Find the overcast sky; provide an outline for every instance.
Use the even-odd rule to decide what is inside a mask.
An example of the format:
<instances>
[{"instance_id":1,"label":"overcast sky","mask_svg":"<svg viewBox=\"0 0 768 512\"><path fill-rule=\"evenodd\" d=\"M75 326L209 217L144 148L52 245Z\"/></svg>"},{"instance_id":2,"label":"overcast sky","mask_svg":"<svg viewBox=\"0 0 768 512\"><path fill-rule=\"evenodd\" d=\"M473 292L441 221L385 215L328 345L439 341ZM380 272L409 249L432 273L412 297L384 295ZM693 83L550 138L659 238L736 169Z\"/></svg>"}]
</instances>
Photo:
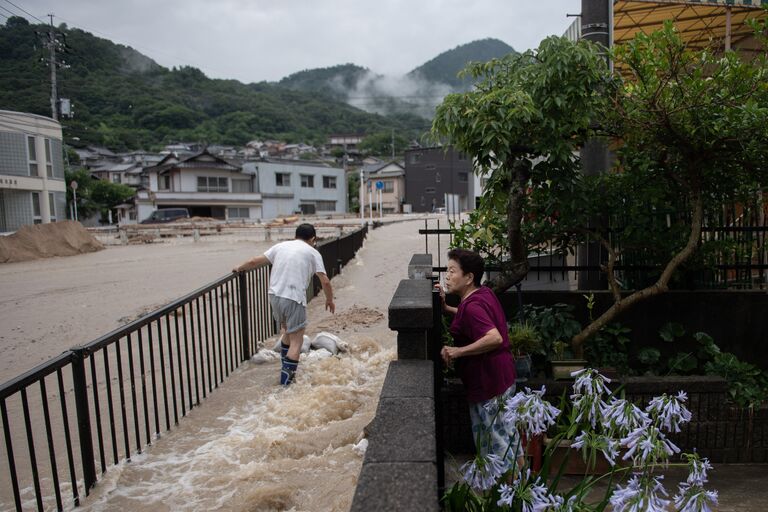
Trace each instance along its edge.
<instances>
[{"instance_id":1,"label":"overcast sky","mask_svg":"<svg viewBox=\"0 0 768 512\"><path fill-rule=\"evenodd\" d=\"M462 44L488 37L500 39L520 51L537 46L540 40L550 34L561 35L572 21L565 13L579 13L581 0L272 0L12 0L0 0L2 7L32 19L18 9L47 21L46 14L53 13L55 25L63 22L136 49L165 67L189 65L199 68L209 77L236 79L243 82L274 81L301 70L351 63L367 67L376 72L393 75L404 74L441 53ZM9 15L8 11L0 9L0 14Z\"/></svg>"}]
</instances>

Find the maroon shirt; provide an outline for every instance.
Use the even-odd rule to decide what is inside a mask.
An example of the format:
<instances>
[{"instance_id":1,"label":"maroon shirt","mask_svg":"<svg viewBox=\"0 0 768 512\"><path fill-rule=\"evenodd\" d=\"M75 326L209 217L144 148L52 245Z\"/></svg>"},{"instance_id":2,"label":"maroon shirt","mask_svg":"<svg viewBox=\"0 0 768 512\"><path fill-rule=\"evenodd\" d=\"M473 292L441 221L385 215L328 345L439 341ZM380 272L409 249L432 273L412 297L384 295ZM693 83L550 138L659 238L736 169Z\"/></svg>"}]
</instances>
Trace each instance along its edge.
<instances>
[{"instance_id":1,"label":"maroon shirt","mask_svg":"<svg viewBox=\"0 0 768 512\"><path fill-rule=\"evenodd\" d=\"M455 359L455 367L466 389L468 402L481 402L501 394L514 384L516 377L514 362L510 350L506 320L501 304L491 289L483 285L461 302L449 329L457 347L466 346L485 336L491 329L496 328L502 336L502 344L494 350L482 354L462 357Z\"/></svg>"}]
</instances>

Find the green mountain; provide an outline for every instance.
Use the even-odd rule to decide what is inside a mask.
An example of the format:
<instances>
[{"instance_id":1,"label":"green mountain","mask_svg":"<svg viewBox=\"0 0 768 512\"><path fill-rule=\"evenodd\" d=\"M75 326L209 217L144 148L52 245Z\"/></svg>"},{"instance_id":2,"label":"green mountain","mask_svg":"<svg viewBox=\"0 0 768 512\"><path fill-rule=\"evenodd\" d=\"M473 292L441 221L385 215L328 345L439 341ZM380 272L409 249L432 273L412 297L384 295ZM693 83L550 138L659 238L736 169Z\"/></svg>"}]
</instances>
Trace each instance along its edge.
<instances>
[{"instance_id":1,"label":"green mountain","mask_svg":"<svg viewBox=\"0 0 768 512\"><path fill-rule=\"evenodd\" d=\"M209 143L242 144L254 138L277 138L289 141L323 142L330 133L374 133L394 130L410 138L416 137L429 127L427 121L412 114L401 114L391 117L368 113L327 96L266 82L246 84L233 80L210 79L194 67L165 68L136 51L78 29L70 29L63 25L57 29L66 45L60 57L67 65L58 71L59 97L72 99L76 117L64 121L66 142L101 144L114 149L152 148L176 140L201 141ZM43 59L46 55L38 32L47 33L46 25L31 25L23 18L11 17L0 28L0 108L50 116L50 74Z\"/></svg>"},{"instance_id":2,"label":"green mountain","mask_svg":"<svg viewBox=\"0 0 768 512\"><path fill-rule=\"evenodd\" d=\"M447 84L458 90L467 90L472 82L467 78L461 79L456 75L470 62L483 62L502 57L510 53L516 53L512 47L497 39L488 38L471 42L442 53L424 64L416 68L408 74L412 77L417 77L427 81Z\"/></svg>"},{"instance_id":3,"label":"green mountain","mask_svg":"<svg viewBox=\"0 0 768 512\"><path fill-rule=\"evenodd\" d=\"M443 53L404 76L396 77L379 75L368 69L352 64L306 70L291 75L281 80L278 84L292 90L310 92L346 102L363 110L389 116L408 116L416 114L425 119L431 119L435 108L446 94L470 89L472 83L470 79L458 79L457 73L471 61L486 61L516 52L512 47L496 39L484 39L463 45Z\"/></svg>"},{"instance_id":4,"label":"green mountain","mask_svg":"<svg viewBox=\"0 0 768 512\"><path fill-rule=\"evenodd\" d=\"M344 101L348 91L354 89L359 81L370 73L369 69L349 63L330 67L305 70L292 74L280 80L277 85L293 90L323 94Z\"/></svg>"}]
</instances>

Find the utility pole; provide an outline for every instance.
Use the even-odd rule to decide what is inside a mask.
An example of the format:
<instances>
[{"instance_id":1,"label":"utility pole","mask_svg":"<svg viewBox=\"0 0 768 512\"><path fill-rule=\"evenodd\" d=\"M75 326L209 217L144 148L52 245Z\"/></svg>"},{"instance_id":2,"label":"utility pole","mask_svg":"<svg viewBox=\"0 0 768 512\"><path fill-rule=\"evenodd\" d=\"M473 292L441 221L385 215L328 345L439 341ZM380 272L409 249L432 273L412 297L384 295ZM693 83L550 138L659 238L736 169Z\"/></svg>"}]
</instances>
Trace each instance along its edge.
<instances>
[{"instance_id":1,"label":"utility pole","mask_svg":"<svg viewBox=\"0 0 768 512\"><path fill-rule=\"evenodd\" d=\"M393 163L395 159L395 146L394 131L394 127L391 131L391 142L392 158Z\"/></svg>"},{"instance_id":2,"label":"utility pole","mask_svg":"<svg viewBox=\"0 0 768 512\"><path fill-rule=\"evenodd\" d=\"M613 0L581 0L581 28L582 38L596 43L605 50L605 58L611 66L607 50L611 47L613 27ZM611 166L611 155L607 145L598 139L594 138L585 142L580 151L583 173L589 176L594 176L607 173ZM603 264L606 260L599 242L589 242L579 247L578 260L578 265L596 267ZM594 290L607 289L607 282L604 276L598 271L581 270L578 274L578 290Z\"/></svg>"},{"instance_id":3,"label":"utility pole","mask_svg":"<svg viewBox=\"0 0 768 512\"><path fill-rule=\"evenodd\" d=\"M50 21L48 43L47 45L50 52L49 63L50 61L51 81L51 99L52 117L54 120L58 120L58 105L57 90L56 67L56 58L55 54L57 42L55 38L53 21L54 15L49 13Z\"/></svg>"}]
</instances>

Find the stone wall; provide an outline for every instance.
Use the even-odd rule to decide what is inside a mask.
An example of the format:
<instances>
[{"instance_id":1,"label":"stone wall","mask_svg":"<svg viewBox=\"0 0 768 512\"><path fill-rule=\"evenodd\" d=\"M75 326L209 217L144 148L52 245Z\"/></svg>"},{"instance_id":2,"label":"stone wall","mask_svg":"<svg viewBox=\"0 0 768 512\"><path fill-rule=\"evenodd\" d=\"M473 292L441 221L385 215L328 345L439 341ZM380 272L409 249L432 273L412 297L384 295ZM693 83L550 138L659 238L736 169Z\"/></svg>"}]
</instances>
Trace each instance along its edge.
<instances>
[{"instance_id":1,"label":"stone wall","mask_svg":"<svg viewBox=\"0 0 768 512\"><path fill-rule=\"evenodd\" d=\"M434 298L431 277L431 257L427 255L414 255L407 274L413 278L401 281L389 306L388 319L390 329L397 331L397 360L390 363L380 397L375 418L366 429L368 444L351 509L354 512L365 512L383 510L405 510L438 511L443 482L442 431L437 428L436 418L440 416L440 403L435 400L436 378L434 356L439 347L432 328L435 322Z\"/></svg>"}]
</instances>

